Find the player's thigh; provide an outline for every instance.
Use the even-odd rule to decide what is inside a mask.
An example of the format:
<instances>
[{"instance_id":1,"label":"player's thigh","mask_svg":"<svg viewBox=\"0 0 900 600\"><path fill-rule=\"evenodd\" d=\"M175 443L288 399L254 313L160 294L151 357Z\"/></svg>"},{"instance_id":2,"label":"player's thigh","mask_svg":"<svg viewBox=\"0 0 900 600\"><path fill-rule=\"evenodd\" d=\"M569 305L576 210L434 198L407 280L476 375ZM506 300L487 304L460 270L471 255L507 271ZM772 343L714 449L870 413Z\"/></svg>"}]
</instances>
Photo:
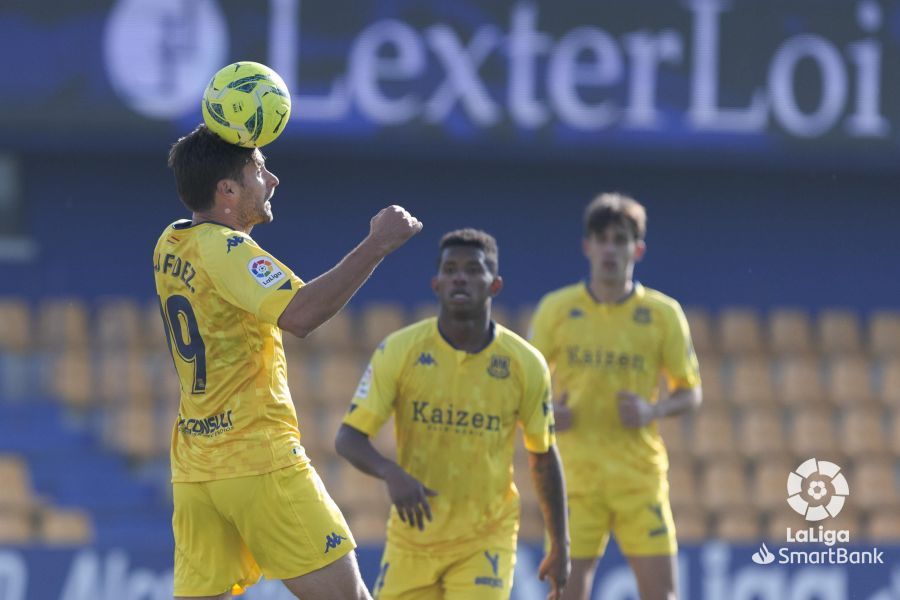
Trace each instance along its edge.
<instances>
[{"instance_id":1,"label":"player's thigh","mask_svg":"<svg viewBox=\"0 0 900 600\"><path fill-rule=\"evenodd\" d=\"M332 600L367 600L371 598L363 583L354 553L350 552L337 560L319 569L298 577L287 579L283 581L286 587L299 598L328 598Z\"/></svg>"},{"instance_id":2,"label":"player's thigh","mask_svg":"<svg viewBox=\"0 0 900 600\"><path fill-rule=\"evenodd\" d=\"M208 483L174 483L173 488L173 531L175 543L174 570L174 596L203 597L227 597L233 589L237 591L257 581L260 576L260 570L233 523L216 508Z\"/></svg>"},{"instance_id":3,"label":"player's thigh","mask_svg":"<svg viewBox=\"0 0 900 600\"><path fill-rule=\"evenodd\" d=\"M668 487L663 480L650 480L645 487L636 489L614 496L611 501L614 516L613 523L613 532L624 555L629 557L652 556L671 556L677 553L675 526L668 497Z\"/></svg>"},{"instance_id":4,"label":"player's thigh","mask_svg":"<svg viewBox=\"0 0 900 600\"><path fill-rule=\"evenodd\" d=\"M247 489L238 482L222 497L237 499L230 502L228 508L241 535L266 578L283 580L292 579L323 568L351 552L356 546L347 523L339 509L326 490L321 480L311 465L298 464L255 477L255 489Z\"/></svg>"},{"instance_id":5,"label":"player's thigh","mask_svg":"<svg viewBox=\"0 0 900 600\"><path fill-rule=\"evenodd\" d=\"M451 565L443 575L444 600L508 600L511 590L516 556L514 550L488 547L481 549Z\"/></svg>"},{"instance_id":6,"label":"player's thigh","mask_svg":"<svg viewBox=\"0 0 900 600\"><path fill-rule=\"evenodd\" d=\"M612 523L612 516L609 508L601 496L597 495L585 495L567 497L569 516L570 544L570 554L573 559L594 559L603 555L609 539Z\"/></svg>"},{"instance_id":7,"label":"player's thigh","mask_svg":"<svg viewBox=\"0 0 900 600\"><path fill-rule=\"evenodd\" d=\"M377 578L373 587L373 595L376 600L443 600L443 591L440 581L440 575L452 561L425 553L399 549L388 543L383 554Z\"/></svg>"},{"instance_id":8,"label":"player's thigh","mask_svg":"<svg viewBox=\"0 0 900 600\"><path fill-rule=\"evenodd\" d=\"M638 586L641 600L675 600L677 584L677 559L675 555L660 555L658 556L628 556L628 561L634 573Z\"/></svg>"}]
</instances>

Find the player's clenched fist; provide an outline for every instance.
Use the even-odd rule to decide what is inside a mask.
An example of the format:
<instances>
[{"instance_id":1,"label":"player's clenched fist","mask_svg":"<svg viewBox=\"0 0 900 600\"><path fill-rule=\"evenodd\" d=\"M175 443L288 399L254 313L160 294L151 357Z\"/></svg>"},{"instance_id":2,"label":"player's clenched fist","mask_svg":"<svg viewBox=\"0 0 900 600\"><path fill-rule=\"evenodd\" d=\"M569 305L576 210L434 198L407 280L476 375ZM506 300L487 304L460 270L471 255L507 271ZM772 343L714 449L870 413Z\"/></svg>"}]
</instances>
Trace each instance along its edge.
<instances>
[{"instance_id":1,"label":"player's clenched fist","mask_svg":"<svg viewBox=\"0 0 900 600\"><path fill-rule=\"evenodd\" d=\"M398 248L414 235L423 229L422 223L401 206L392 205L383 209L370 220L370 238L387 254Z\"/></svg>"}]
</instances>

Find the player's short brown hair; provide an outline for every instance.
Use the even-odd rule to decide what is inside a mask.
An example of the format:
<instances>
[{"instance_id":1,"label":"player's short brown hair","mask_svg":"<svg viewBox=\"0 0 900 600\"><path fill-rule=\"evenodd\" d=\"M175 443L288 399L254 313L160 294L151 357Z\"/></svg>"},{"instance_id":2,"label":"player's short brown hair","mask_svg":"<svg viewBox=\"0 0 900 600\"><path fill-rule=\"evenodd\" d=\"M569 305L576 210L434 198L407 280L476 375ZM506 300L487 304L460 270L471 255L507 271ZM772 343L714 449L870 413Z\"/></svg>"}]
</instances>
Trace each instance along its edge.
<instances>
[{"instance_id":1,"label":"player's short brown hair","mask_svg":"<svg viewBox=\"0 0 900 600\"><path fill-rule=\"evenodd\" d=\"M171 147L168 157L168 166L174 171L177 192L183 204L191 211L199 212L211 209L214 203L216 186L221 179L233 179L242 183L244 166L253 160L253 148L247 148L228 143L201 124L186 136L182 137Z\"/></svg>"},{"instance_id":2,"label":"player's short brown hair","mask_svg":"<svg viewBox=\"0 0 900 600\"><path fill-rule=\"evenodd\" d=\"M445 249L451 247L470 247L479 249L484 252L486 262L491 271L495 276L498 272L499 264L499 254L496 239L491 235L484 231L471 228L463 228L446 233L441 239L439 245L439 249L438 266L440 266L441 257Z\"/></svg>"},{"instance_id":3,"label":"player's short brown hair","mask_svg":"<svg viewBox=\"0 0 900 600\"><path fill-rule=\"evenodd\" d=\"M608 227L613 224L623 225L629 229L637 240L644 240L646 233L646 225L647 219L645 207L631 197L618 193L603 193L594 198L585 209L584 218L584 233L585 237L595 234L600 234Z\"/></svg>"}]
</instances>

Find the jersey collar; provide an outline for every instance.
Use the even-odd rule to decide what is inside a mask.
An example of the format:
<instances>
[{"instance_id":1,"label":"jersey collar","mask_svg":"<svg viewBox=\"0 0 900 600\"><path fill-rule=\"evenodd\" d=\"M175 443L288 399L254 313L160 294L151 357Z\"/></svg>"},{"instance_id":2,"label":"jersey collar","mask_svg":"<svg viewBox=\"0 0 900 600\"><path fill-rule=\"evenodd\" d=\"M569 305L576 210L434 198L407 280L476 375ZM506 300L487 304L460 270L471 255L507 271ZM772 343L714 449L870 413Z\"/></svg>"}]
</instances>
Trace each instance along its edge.
<instances>
[{"instance_id":1,"label":"jersey collar","mask_svg":"<svg viewBox=\"0 0 900 600\"><path fill-rule=\"evenodd\" d=\"M588 279L583 279L581 288L592 304L600 306L621 306L626 304L633 299L640 299L644 297L645 293L645 288L639 281L635 280L632 289L627 295L612 303L603 302L595 298L590 289Z\"/></svg>"},{"instance_id":2,"label":"jersey collar","mask_svg":"<svg viewBox=\"0 0 900 600\"><path fill-rule=\"evenodd\" d=\"M497 337L497 331L496 324L492 319L489 326L490 334L488 341L483 348L476 352L469 352L461 350L455 347L444 334L441 330L437 319L435 316L434 324L437 337L453 351L463 353L467 355L476 355L480 354L489 348L493 344Z\"/></svg>"},{"instance_id":3,"label":"jersey collar","mask_svg":"<svg viewBox=\"0 0 900 600\"><path fill-rule=\"evenodd\" d=\"M184 230L192 228L197 227L204 224L211 224L223 227L233 230L235 229L228 225L223 224L215 221L202 221L197 223L193 223L187 219L176 221L172 226L175 230Z\"/></svg>"}]
</instances>

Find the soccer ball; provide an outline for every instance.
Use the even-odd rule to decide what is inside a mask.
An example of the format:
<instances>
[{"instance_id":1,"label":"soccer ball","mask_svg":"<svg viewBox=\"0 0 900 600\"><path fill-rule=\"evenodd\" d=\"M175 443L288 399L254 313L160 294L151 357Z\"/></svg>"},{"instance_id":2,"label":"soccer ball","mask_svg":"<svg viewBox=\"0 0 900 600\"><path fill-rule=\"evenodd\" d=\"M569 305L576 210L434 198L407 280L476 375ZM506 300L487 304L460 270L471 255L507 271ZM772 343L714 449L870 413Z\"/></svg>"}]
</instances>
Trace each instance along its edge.
<instances>
[{"instance_id":1,"label":"soccer ball","mask_svg":"<svg viewBox=\"0 0 900 600\"><path fill-rule=\"evenodd\" d=\"M283 80L275 71L263 64L247 61L240 61L222 68L213 77L204 91L201 110L206 126L227 142L246 147L262 147L278 137L286 125L290 115L291 103L289 92Z\"/></svg>"}]
</instances>

